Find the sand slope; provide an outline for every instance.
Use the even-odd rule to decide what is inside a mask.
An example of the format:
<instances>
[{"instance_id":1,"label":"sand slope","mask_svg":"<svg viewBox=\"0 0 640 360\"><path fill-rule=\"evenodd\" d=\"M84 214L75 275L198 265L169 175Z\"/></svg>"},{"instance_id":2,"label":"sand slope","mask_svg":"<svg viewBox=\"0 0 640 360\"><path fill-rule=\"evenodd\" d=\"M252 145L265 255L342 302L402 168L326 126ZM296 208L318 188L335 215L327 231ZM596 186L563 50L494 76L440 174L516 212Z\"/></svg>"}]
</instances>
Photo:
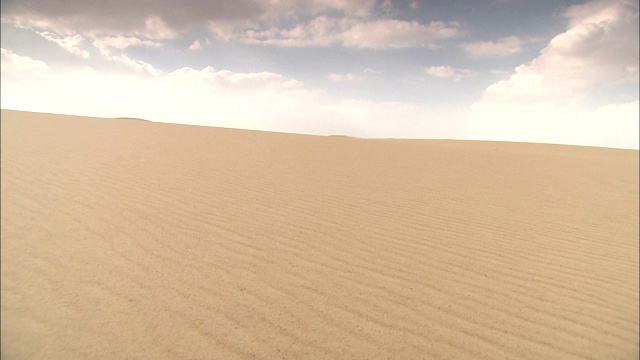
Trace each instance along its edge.
<instances>
[{"instance_id":1,"label":"sand slope","mask_svg":"<svg viewBox=\"0 0 640 360\"><path fill-rule=\"evenodd\" d=\"M278 358L517 359L632 359L638 357L639 245L638 151L582 147L466 141L382 140L309 136L165 124L123 119L101 119L5 111L1 115L2 359L187 359Z\"/></svg>"}]
</instances>

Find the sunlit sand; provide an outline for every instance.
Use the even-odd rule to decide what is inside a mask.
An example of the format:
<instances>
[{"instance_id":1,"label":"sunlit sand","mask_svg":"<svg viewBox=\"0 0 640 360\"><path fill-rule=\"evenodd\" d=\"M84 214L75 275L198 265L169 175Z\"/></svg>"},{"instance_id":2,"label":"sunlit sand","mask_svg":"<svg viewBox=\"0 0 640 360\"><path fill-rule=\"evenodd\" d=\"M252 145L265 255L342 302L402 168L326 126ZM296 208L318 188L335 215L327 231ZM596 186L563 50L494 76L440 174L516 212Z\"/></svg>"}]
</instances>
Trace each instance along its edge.
<instances>
[{"instance_id":1,"label":"sunlit sand","mask_svg":"<svg viewBox=\"0 0 640 360\"><path fill-rule=\"evenodd\" d=\"M587 147L497 142L425 140L382 140L311 136L167 124L127 119L107 119L1 111L1 334L3 359L231 359L235 358L340 359L396 358L401 359L632 359L638 357L639 246L638 151Z\"/></svg>"}]
</instances>

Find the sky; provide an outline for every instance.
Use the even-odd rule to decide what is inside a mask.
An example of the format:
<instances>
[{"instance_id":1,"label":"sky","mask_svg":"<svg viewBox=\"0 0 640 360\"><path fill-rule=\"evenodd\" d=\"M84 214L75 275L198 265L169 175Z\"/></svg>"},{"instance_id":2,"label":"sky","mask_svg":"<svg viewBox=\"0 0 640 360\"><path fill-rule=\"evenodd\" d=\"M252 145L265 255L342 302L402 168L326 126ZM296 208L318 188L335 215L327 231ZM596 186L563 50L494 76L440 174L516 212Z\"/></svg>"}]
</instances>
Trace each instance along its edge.
<instances>
[{"instance_id":1,"label":"sky","mask_svg":"<svg viewBox=\"0 0 640 360\"><path fill-rule=\"evenodd\" d=\"M132 117L162 122L323 135L344 135L369 138L461 139L551 143L639 149L639 5L637 0L476 0L472 1L410 0L135 0L90 1L84 0L3 0L1 4L1 80L0 107L8 109L101 117Z\"/></svg>"}]
</instances>

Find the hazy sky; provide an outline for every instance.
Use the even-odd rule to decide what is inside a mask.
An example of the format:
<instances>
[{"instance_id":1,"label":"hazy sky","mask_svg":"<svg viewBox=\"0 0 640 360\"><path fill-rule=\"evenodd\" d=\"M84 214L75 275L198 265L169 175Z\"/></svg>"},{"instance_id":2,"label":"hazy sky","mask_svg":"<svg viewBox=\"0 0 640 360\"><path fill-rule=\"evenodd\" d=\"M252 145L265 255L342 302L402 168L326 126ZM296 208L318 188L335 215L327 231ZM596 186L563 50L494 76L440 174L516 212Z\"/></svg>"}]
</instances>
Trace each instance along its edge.
<instances>
[{"instance_id":1,"label":"hazy sky","mask_svg":"<svg viewBox=\"0 0 640 360\"><path fill-rule=\"evenodd\" d=\"M398 1L362 0L137 0L94 1L80 0L3 0L1 12L1 108L106 117L137 117L155 121L316 134L341 134L364 137L441 138L544 142L631 148L639 148L639 75L638 0L554 1L550 0Z\"/></svg>"}]
</instances>

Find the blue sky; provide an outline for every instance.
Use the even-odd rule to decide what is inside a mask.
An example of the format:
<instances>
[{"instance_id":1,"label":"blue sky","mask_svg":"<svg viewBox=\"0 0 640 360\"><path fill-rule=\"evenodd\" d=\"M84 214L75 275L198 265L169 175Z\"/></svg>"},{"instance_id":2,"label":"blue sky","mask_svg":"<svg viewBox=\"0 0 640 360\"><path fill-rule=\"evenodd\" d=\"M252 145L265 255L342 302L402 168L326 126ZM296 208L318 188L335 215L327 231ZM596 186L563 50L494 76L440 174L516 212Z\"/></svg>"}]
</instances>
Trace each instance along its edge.
<instances>
[{"instance_id":1,"label":"blue sky","mask_svg":"<svg viewBox=\"0 0 640 360\"><path fill-rule=\"evenodd\" d=\"M639 149L638 1L618 0L570 1L486 0L469 1L293 0L270 0L102 1L2 1L1 45L2 49L1 108L103 117L137 117L155 121L324 135L339 134L363 137L438 138L541 142Z\"/></svg>"}]
</instances>

